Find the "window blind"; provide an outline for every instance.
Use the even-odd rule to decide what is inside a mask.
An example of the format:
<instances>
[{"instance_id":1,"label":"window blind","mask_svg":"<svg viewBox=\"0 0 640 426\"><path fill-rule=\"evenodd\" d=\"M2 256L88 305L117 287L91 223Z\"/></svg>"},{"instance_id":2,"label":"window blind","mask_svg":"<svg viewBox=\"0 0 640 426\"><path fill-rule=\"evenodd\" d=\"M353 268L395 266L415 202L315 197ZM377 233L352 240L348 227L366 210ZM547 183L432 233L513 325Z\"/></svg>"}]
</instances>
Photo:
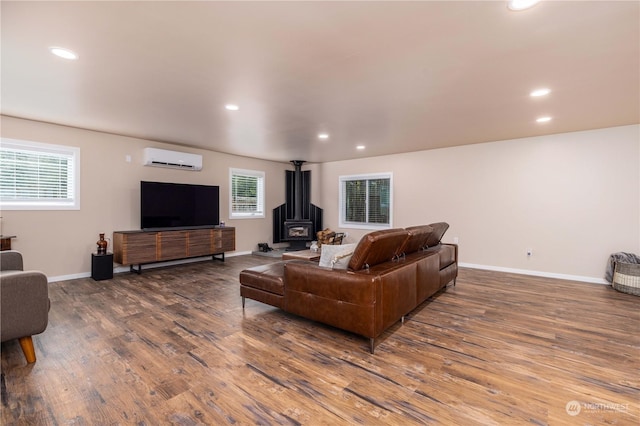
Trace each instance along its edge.
<instances>
[{"instance_id":1,"label":"window blind","mask_svg":"<svg viewBox=\"0 0 640 426\"><path fill-rule=\"evenodd\" d=\"M373 179L368 181L368 213L367 218L369 223L384 224L389 224L389 200L390 179Z\"/></svg>"},{"instance_id":2,"label":"window blind","mask_svg":"<svg viewBox=\"0 0 640 426\"><path fill-rule=\"evenodd\" d=\"M231 217L249 217L264 216L264 172L258 172L234 170L232 168L231 175Z\"/></svg>"},{"instance_id":3,"label":"window blind","mask_svg":"<svg viewBox=\"0 0 640 426\"><path fill-rule=\"evenodd\" d=\"M41 206L73 206L77 205L76 168L76 157L78 150L74 148L65 149L54 145L22 144L3 140L0 146L0 201L4 208L18 207L25 208Z\"/></svg>"},{"instance_id":4,"label":"window blind","mask_svg":"<svg viewBox=\"0 0 640 426\"><path fill-rule=\"evenodd\" d=\"M366 222L367 214L367 184L366 180L354 180L350 181L346 181L345 195L346 207L345 205L346 216L346 220L350 222Z\"/></svg>"},{"instance_id":5,"label":"window blind","mask_svg":"<svg viewBox=\"0 0 640 426\"><path fill-rule=\"evenodd\" d=\"M341 187L340 195L341 209L340 226L350 227L377 228L385 228L391 226L391 173L361 176L346 176L340 177Z\"/></svg>"}]
</instances>

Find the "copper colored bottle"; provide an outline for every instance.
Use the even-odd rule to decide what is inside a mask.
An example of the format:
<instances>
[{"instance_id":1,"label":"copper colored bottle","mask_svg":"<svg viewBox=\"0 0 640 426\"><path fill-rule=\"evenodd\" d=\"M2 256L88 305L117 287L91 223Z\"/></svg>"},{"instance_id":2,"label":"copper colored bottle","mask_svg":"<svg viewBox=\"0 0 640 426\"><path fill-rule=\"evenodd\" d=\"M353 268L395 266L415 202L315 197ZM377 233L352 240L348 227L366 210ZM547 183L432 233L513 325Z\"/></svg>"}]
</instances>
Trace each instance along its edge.
<instances>
[{"instance_id":1,"label":"copper colored bottle","mask_svg":"<svg viewBox=\"0 0 640 426\"><path fill-rule=\"evenodd\" d=\"M105 239L104 237L105 233L100 233L99 236L100 239L97 242L97 253L100 254L106 254L107 250L108 243Z\"/></svg>"}]
</instances>

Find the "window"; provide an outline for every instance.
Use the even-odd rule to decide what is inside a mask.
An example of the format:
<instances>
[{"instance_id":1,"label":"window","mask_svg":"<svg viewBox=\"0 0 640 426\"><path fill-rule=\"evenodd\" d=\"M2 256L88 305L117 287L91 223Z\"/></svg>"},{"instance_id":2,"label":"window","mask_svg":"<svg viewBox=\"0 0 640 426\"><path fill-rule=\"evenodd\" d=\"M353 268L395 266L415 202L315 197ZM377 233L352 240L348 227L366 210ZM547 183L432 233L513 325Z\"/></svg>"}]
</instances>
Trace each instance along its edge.
<instances>
[{"instance_id":1,"label":"window","mask_svg":"<svg viewBox=\"0 0 640 426\"><path fill-rule=\"evenodd\" d=\"M340 186L339 190L340 202L340 227L371 229L384 229L392 227L392 173L377 174L354 176L341 176L339 180Z\"/></svg>"},{"instance_id":2,"label":"window","mask_svg":"<svg viewBox=\"0 0 640 426\"><path fill-rule=\"evenodd\" d=\"M8 210L80 210L79 187L79 176L80 148L39 143L2 138L0 142L0 208Z\"/></svg>"},{"instance_id":3,"label":"window","mask_svg":"<svg viewBox=\"0 0 640 426\"><path fill-rule=\"evenodd\" d=\"M264 186L265 176L264 172L238 169L230 169L230 179L231 183L230 200L230 218L265 218L264 207Z\"/></svg>"}]
</instances>

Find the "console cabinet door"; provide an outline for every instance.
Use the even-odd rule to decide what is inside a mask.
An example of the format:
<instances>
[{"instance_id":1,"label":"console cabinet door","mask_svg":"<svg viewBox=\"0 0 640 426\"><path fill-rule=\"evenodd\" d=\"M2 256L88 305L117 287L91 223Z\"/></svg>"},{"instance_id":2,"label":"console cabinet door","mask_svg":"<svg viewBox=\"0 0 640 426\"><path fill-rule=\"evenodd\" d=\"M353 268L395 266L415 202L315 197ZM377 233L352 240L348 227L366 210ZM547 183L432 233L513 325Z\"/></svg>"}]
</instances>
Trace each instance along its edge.
<instances>
[{"instance_id":1,"label":"console cabinet door","mask_svg":"<svg viewBox=\"0 0 640 426\"><path fill-rule=\"evenodd\" d=\"M228 252L235 251L235 229L228 228L226 229L221 229L222 241L222 252Z\"/></svg>"},{"instance_id":2,"label":"console cabinet door","mask_svg":"<svg viewBox=\"0 0 640 426\"><path fill-rule=\"evenodd\" d=\"M213 250L215 254L217 254L235 250L235 228L220 228L213 231Z\"/></svg>"},{"instance_id":3,"label":"console cabinet door","mask_svg":"<svg viewBox=\"0 0 640 426\"><path fill-rule=\"evenodd\" d=\"M188 236L188 252L187 256L191 257L198 256L206 256L212 254L212 234L214 231L210 229L204 229L202 230L197 230L189 231Z\"/></svg>"},{"instance_id":4,"label":"console cabinet door","mask_svg":"<svg viewBox=\"0 0 640 426\"><path fill-rule=\"evenodd\" d=\"M158 253L159 251L158 260L170 260L183 258L187 257L187 241L188 231L172 231L170 232L160 232L159 241L160 241Z\"/></svg>"},{"instance_id":5,"label":"console cabinet door","mask_svg":"<svg viewBox=\"0 0 640 426\"><path fill-rule=\"evenodd\" d=\"M147 232L143 233L129 233L117 234L123 243L114 245L115 257L117 262L126 265L148 263L157 261L157 232ZM114 233L114 240L117 238Z\"/></svg>"}]
</instances>

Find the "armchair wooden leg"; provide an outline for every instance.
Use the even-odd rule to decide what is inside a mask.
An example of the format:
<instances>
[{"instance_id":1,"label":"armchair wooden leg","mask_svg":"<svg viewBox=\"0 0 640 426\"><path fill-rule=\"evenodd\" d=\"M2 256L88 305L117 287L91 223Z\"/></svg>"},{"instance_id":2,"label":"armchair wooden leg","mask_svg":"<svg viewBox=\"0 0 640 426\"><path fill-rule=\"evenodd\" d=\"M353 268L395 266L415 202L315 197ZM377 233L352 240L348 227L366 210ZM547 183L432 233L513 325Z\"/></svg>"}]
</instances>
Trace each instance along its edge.
<instances>
[{"instance_id":1,"label":"armchair wooden leg","mask_svg":"<svg viewBox=\"0 0 640 426\"><path fill-rule=\"evenodd\" d=\"M19 342L25 357L28 363L32 363L36 362L36 358L34 346L32 336L27 336L19 338Z\"/></svg>"}]
</instances>

